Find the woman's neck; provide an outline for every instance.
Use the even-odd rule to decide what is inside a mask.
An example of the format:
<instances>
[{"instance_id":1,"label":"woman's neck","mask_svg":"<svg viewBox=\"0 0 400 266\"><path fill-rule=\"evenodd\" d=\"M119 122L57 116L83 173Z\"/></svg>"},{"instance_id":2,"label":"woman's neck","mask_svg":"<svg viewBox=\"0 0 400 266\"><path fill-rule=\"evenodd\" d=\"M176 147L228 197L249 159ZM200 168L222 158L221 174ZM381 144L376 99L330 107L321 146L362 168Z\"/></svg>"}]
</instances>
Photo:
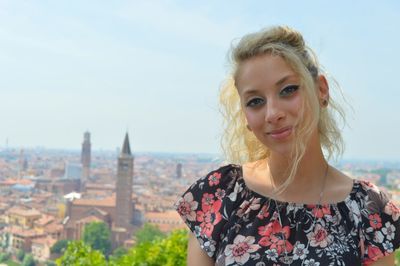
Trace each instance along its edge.
<instances>
[{"instance_id":1,"label":"woman's neck","mask_svg":"<svg viewBox=\"0 0 400 266\"><path fill-rule=\"evenodd\" d=\"M304 188L309 188L311 183L312 184L318 187L320 183L322 184L327 167L327 162L324 157L319 141L313 144L311 142L299 163L292 183L288 186L287 191L290 192L290 190L294 188L297 190ZM289 175L293 161L289 160L288 158L278 154L271 153L271 155L267 161L267 169L275 187L278 187L284 183Z\"/></svg>"}]
</instances>

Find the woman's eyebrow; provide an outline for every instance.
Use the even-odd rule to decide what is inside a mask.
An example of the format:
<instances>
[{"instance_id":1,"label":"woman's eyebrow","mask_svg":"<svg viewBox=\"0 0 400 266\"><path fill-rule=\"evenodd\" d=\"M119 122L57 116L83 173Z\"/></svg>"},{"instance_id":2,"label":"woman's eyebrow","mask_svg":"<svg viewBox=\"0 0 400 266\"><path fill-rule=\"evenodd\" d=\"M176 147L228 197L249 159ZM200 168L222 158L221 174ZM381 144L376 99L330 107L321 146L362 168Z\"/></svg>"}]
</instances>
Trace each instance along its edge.
<instances>
[{"instance_id":1,"label":"woman's eyebrow","mask_svg":"<svg viewBox=\"0 0 400 266\"><path fill-rule=\"evenodd\" d=\"M296 76L292 74L289 74L285 76L279 80L275 83L275 87L276 85L277 87L281 85L290 78Z\"/></svg>"},{"instance_id":2,"label":"woman's eyebrow","mask_svg":"<svg viewBox=\"0 0 400 266\"><path fill-rule=\"evenodd\" d=\"M295 77L297 76L293 74L289 74L279 79L275 84L275 86L278 87L280 86L289 79L293 77ZM247 90L245 89L243 93L243 96L245 96L258 93L258 90L254 88L250 88Z\"/></svg>"}]
</instances>

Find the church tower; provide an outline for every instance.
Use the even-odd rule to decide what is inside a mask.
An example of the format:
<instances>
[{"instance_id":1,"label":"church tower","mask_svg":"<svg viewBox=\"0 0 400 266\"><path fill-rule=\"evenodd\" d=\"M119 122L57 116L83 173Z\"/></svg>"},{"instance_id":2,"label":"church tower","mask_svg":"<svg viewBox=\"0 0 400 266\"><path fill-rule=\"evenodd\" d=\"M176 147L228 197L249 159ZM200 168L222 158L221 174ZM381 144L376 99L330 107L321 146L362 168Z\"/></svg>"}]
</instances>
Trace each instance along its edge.
<instances>
[{"instance_id":1,"label":"church tower","mask_svg":"<svg viewBox=\"0 0 400 266\"><path fill-rule=\"evenodd\" d=\"M82 168L83 168L81 182L81 191L83 191L84 187L90 176L91 155L91 150L90 133L85 131L84 136L84 140L82 144L81 158Z\"/></svg>"},{"instance_id":2,"label":"church tower","mask_svg":"<svg viewBox=\"0 0 400 266\"><path fill-rule=\"evenodd\" d=\"M131 152L128 133L126 134L121 152L118 158L117 180L116 185L116 217L115 226L118 228L124 228L128 230L131 226L132 216L133 212L132 197L132 190L133 168L134 157L133 157Z\"/></svg>"}]
</instances>

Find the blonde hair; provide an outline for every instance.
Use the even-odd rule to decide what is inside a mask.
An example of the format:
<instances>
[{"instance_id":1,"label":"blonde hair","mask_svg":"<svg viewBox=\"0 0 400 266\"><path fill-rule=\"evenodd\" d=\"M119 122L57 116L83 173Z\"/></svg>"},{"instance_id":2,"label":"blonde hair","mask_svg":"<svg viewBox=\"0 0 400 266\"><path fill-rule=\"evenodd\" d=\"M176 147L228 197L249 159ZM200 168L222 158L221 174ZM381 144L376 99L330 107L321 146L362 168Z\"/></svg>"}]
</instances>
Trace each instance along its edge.
<instances>
[{"instance_id":1,"label":"blonde hair","mask_svg":"<svg viewBox=\"0 0 400 266\"><path fill-rule=\"evenodd\" d=\"M316 91L316 82L319 75L323 72L313 51L307 47L301 34L297 31L285 26L277 26L246 35L231 50L232 71L221 88L220 94L221 112L224 118L224 129L221 144L227 160L240 164L268 158L271 151L262 143L256 137L246 126L246 119L241 104L236 85L236 80L240 72L240 67L243 62L254 57L265 54L278 55L287 63L300 78L300 87L304 88L305 94L302 111L309 111L312 115L308 116L300 115L299 127L295 132L295 141L293 146L291 166L288 170L288 177L284 183L275 190L280 193L292 182L300 161L304 155L307 143L312 133L312 129L318 126L318 131L322 148L327 154L328 160L335 155L342 155L344 148L344 143L335 116L335 112L345 124L344 110L331 96L329 100L329 106L321 109ZM338 84L333 82L336 87L340 91Z\"/></svg>"}]
</instances>

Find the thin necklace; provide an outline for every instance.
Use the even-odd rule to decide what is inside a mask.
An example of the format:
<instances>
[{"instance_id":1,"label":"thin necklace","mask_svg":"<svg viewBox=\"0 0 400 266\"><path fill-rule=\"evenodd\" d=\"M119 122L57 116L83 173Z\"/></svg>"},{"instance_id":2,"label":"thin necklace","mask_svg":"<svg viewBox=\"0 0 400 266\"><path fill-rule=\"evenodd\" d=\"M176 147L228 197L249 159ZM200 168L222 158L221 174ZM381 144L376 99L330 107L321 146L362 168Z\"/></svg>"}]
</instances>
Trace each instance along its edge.
<instances>
[{"instance_id":1,"label":"thin necklace","mask_svg":"<svg viewBox=\"0 0 400 266\"><path fill-rule=\"evenodd\" d=\"M319 195L319 199L316 207L319 208L321 205L322 200L325 189L325 187L329 166L329 164L327 163L324 176L320 194ZM284 245L284 250L285 254L283 258L283 263L291 265L293 261L293 257L288 256L288 254L286 244L287 241L286 236L283 241ZM279 224L280 222L280 227L283 228L280 212L279 206L275 198L274 197L274 201L276 206L278 216ZM308 241L306 247L303 251L304 253L308 250L310 241ZM312 227L314 229L316 221L316 217L315 215L313 220ZM305 256L302 260L301 266L303 265L305 258ZM297 227L297 221L296 223L296 229Z\"/></svg>"}]
</instances>

